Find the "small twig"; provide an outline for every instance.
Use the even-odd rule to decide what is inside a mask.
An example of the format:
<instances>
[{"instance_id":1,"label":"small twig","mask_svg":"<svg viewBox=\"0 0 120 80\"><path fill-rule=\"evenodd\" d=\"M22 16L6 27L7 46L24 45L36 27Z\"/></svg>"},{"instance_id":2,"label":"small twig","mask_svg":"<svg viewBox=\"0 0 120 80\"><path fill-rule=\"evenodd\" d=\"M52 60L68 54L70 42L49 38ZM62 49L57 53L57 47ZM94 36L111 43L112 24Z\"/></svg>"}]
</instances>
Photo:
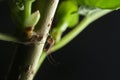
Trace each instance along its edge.
<instances>
[{"instance_id":1,"label":"small twig","mask_svg":"<svg viewBox=\"0 0 120 80\"><path fill-rule=\"evenodd\" d=\"M16 38L10 35L5 34L1 33L0 34L0 40L11 42L15 42L16 43L20 41Z\"/></svg>"}]
</instances>

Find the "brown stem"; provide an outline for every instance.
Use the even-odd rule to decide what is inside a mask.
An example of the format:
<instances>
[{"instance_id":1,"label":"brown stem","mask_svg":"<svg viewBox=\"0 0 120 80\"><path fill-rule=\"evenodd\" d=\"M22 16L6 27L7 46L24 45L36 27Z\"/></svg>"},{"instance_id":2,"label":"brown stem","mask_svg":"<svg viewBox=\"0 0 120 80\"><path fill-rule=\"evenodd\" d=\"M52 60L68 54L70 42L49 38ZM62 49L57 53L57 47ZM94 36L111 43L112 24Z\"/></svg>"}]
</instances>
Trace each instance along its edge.
<instances>
[{"instance_id":1,"label":"brown stem","mask_svg":"<svg viewBox=\"0 0 120 80\"><path fill-rule=\"evenodd\" d=\"M13 61L15 62L13 62L10 70L9 73L7 80L32 80L35 73L34 71L36 68L39 58L39 57L41 54L39 51L39 50L41 47L41 45L36 43L37 44L32 44L26 45L22 44L18 44L17 52L16 52L14 60Z\"/></svg>"},{"instance_id":2,"label":"brown stem","mask_svg":"<svg viewBox=\"0 0 120 80\"><path fill-rule=\"evenodd\" d=\"M42 27L38 30L37 34L38 32L39 37L37 38L33 38L33 42L34 40L35 42L27 44L18 44L18 49L15 55L15 57L12 63L11 68L9 72L9 74L7 78L7 80L33 80L34 74L35 76L35 70L36 72L38 62L43 50L44 45L46 41L47 37L49 33L50 28L52 21L54 15L57 7L58 3L59 0L37 0L41 2L42 5L42 1L43 1L47 2L43 5L46 6L46 9L40 9L42 10L44 14L43 15L41 14L42 17L41 18L39 26L40 26ZM39 3L38 5L40 5ZM39 39L40 38L42 39Z\"/></svg>"}]
</instances>

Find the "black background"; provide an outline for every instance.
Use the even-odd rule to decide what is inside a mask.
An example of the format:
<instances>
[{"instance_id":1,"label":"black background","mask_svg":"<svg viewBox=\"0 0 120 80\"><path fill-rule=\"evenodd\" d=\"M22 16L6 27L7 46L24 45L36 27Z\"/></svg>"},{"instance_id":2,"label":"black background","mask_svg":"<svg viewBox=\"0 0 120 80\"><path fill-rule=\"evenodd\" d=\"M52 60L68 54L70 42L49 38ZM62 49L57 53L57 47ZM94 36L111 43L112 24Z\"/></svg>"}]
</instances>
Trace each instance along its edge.
<instances>
[{"instance_id":1,"label":"black background","mask_svg":"<svg viewBox=\"0 0 120 80\"><path fill-rule=\"evenodd\" d=\"M99 19L90 25L79 35L67 45L60 50L50 56L45 60L41 68L35 78L35 80L120 80L120 34L120 11L118 10L119 11L115 11ZM15 50L15 48L14 44L8 42L0 41L0 80L3 80L4 76L6 73L8 69L9 64L11 59L11 57ZM10 18L8 9L6 4L1 4L0 2L0 31L3 32L12 32L12 24L10 20L8 19ZM53 62L50 57L52 56L52 57L54 60Z\"/></svg>"}]
</instances>

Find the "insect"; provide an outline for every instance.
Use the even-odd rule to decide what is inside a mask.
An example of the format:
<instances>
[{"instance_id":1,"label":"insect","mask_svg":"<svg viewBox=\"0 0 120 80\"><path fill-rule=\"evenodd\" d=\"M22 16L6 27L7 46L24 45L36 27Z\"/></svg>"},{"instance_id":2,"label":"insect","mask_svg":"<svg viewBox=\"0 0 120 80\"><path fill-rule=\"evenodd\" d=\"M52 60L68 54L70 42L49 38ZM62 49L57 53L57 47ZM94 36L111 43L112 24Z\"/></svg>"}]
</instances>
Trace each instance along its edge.
<instances>
[{"instance_id":1,"label":"insect","mask_svg":"<svg viewBox=\"0 0 120 80\"><path fill-rule=\"evenodd\" d=\"M53 40L52 36L48 36L47 40L44 47L44 50L48 55L50 52L51 47L54 45L54 38Z\"/></svg>"}]
</instances>

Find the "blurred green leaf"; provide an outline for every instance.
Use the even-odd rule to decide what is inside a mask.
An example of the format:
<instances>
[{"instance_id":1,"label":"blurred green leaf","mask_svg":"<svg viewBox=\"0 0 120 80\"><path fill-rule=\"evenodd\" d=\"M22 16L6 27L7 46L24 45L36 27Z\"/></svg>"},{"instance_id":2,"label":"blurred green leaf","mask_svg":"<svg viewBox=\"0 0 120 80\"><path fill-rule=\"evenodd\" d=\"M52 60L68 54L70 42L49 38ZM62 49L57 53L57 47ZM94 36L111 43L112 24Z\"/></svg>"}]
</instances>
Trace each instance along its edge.
<instances>
[{"instance_id":1,"label":"blurred green leaf","mask_svg":"<svg viewBox=\"0 0 120 80\"><path fill-rule=\"evenodd\" d=\"M57 24L61 23L59 24L65 24L63 23L67 24L67 26L71 27L75 26L78 22L79 20L78 7L77 5L70 1L63 1L59 6L56 14L56 18L57 18L59 23Z\"/></svg>"},{"instance_id":2,"label":"blurred green leaf","mask_svg":"<svg viewBox=\"0 0 120 80\"><path fill-rule=\"evenodd\" d=\"M84 5L92 7L96 7L104 9L119 9L120 7L120 0L69 0L72 1L78 4L79 5Z\"/></svg>"}]
</instances>

